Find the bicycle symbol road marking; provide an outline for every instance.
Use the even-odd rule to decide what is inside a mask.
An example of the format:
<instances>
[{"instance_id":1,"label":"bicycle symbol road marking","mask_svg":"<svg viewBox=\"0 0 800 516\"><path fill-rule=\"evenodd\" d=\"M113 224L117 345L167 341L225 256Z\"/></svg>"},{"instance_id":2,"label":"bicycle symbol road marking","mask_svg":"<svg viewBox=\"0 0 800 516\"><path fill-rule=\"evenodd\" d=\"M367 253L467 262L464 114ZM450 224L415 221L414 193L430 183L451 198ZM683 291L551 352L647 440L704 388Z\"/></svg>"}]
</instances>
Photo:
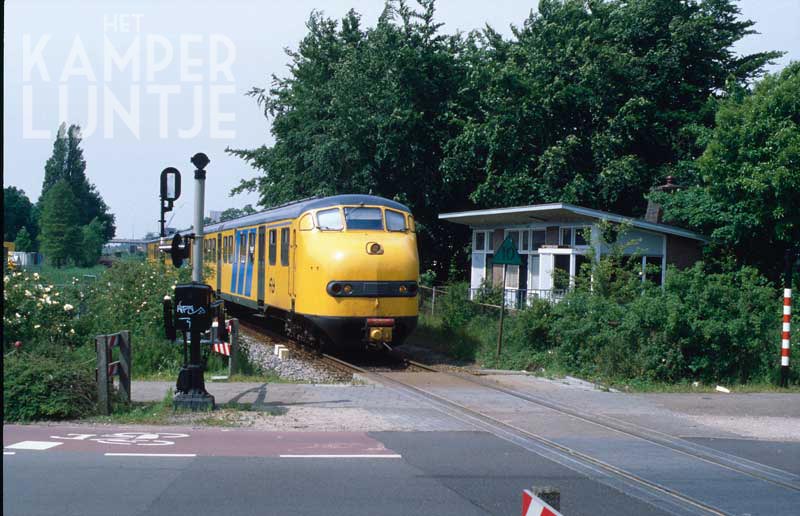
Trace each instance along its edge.
<instances>
[{"instance_id":1,"label":"bicycle symbol road marking","mask_svg":"<svg viewBox=\"0 0 800 516\"><path fill-rule=\"evenodd\" d=\"M90 434L68 433L67 436L50 436L51 439L68 440L88 440L104 444L148 446L166 446L176 444L170 439L175 439L189 437L189 434L177 433L125 432L114 433L101 435L97 434Z\"/></svg>"}]
</instances>

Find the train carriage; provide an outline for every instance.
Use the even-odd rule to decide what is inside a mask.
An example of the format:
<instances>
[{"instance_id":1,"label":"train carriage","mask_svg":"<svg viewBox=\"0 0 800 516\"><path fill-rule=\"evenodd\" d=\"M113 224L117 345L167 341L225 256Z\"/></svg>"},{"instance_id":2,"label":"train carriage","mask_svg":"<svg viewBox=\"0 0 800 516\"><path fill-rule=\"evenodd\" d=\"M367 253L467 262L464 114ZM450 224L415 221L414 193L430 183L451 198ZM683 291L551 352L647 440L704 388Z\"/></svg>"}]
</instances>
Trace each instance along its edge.
<instances>
[{"instance_id":1,"label":"train carriage","mask_svg":"<svg viewBox=\"0 0 800 516\"><path fill-rule=\"evenodd\" d=\"M285 320L288 331L298 337L340 348L368 346L400 345L416 326L418 307L417 297L419 268L414 220L408 208L394 201L370 195L341 195L300 201L255 214L205 227L203 248L204 268L210 272L206 280L224 300Z\"/></svg>"}]
</instances>

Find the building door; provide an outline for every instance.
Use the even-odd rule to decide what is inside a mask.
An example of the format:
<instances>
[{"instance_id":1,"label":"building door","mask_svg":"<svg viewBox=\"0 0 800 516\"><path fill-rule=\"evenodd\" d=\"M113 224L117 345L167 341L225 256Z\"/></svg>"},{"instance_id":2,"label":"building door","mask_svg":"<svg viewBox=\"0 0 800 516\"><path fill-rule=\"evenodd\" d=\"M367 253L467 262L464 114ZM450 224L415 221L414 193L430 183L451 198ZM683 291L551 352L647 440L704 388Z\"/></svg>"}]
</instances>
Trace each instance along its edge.
<instances>
[{"instance_id":1,"label":"building door","mask_svg":"<svg viewBox=\"0 0 800 516\"><path fill-rule=\"evenodd\" d=\"M265 285L265 278L267 273L266 268L265 250L266 230L264 225L258 227L258 249L257 247L258 264L257 279L258 277L257 294L257 301L259 306L264 305Z\"/></svg>"}]
</instances>

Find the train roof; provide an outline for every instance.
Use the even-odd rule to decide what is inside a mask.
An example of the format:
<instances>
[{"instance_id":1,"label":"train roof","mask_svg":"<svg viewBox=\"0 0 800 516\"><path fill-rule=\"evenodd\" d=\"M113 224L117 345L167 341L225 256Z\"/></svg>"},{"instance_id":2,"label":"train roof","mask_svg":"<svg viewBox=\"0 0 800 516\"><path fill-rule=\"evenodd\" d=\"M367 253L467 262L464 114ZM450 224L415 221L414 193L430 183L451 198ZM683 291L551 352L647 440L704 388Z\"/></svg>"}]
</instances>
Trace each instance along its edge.
<instances>
[{"instance_id":1,"label":"train roof","mask_svg":"<svg viewBox=\"0 0 800 516\"><path fill-rule=\"evenodd\" d=\"M220 231L245 226L249 226L289 219L297 218L303 213L310 210L342 205L357 205L361 204L386 207L410 213L410 209L401 203L381 197L371 195L351 194L346 194L326 197L305 199L279 206L253 214L210 225L204 227L204 233Z\"/></svg>"}]
</instances>

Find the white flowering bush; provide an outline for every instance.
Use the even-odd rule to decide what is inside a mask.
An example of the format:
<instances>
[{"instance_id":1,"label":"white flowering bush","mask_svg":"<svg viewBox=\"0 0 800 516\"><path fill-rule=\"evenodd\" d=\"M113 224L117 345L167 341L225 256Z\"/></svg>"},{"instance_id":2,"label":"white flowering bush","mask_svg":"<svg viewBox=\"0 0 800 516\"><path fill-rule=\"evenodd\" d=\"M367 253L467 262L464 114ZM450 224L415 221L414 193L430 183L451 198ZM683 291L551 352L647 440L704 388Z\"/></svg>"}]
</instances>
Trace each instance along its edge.
<instances>
[{"instance_id":1,"label":"white flowering bush","mask_svg":"<svg viewBox=\"0 0 800 516\"><path fill-rule=\"evenodd\" d=\"M37 273L30 273L16 271L4 276L4 290L3 337L5 350L10 349L15 342L21 342L23 346L34 344L42 344L74 347L82 343L86 336L86 324L78 316L77 306L81 303L77 286L57 287L49 283Z\"/></svg>"}]
</instances>

